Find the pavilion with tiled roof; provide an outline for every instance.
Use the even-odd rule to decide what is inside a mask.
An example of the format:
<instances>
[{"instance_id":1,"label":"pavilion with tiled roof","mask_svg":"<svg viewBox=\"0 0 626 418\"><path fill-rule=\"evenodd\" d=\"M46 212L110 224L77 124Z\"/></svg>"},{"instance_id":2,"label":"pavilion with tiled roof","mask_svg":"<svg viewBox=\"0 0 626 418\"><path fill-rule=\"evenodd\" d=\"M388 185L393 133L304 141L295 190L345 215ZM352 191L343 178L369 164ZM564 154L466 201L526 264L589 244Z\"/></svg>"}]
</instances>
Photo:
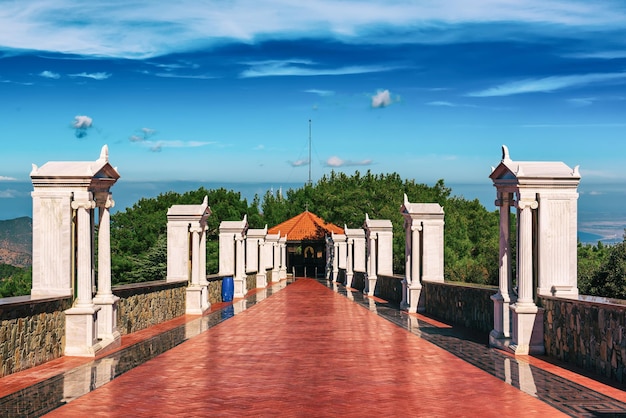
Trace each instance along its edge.
<instances>
[{"instance_id":1,"label":"pavilion with tiled roof","mask_svg":"<svg viewBox=\"0 0 626 418\"><path fill-rule=\"evenodd\" d=\"M276 234L280 233L281 236L287 236L287 268L290 273L295 269L296 276L306 275L309 276L324 274L326 261L326 237L331 235L331 233L340 234L344 233L344 229L324 220L318 216L307 210L300 214L269 229L267 234Z\"/></svg>"}]
</instances>

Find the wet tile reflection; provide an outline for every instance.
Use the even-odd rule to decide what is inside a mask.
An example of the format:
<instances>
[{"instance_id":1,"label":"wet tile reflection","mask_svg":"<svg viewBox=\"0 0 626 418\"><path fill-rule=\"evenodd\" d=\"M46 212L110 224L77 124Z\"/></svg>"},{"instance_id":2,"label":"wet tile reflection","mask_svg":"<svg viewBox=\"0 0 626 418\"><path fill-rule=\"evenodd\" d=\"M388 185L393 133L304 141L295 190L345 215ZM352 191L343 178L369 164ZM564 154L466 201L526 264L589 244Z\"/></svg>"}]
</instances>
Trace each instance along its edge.
<instances>
[{"instance_id":1,"label":"wet tile reflection","mask_svg":"<svg viewBox=\"0 0 626 418\"><path fill-rule=\"evenodd\" d=\"M379 303L357 291L349 290L328 281L320 281L324 285L387 320L415 334L528 394L570 415L584 417L611 416L611 417L626 416L626 404L520 360L520 361L488 346L487 336L480 336L459 328L439 328L401 310L396 306L385 303Z\"/></svg>"},{"instance_id":2,"label":"wet tile reflection","mask_svg":"<svg viewBox=\"0 0 626 418\"><path fill-rule=\"evenodd\" d=\"M224 307L158 335L91 362L28 387L0 399L0 417L37 417L58 408L87 393L94 390L119 376L218 324L242 312L287 286L292 281L283 281Z\"/></svg>"}]
</instances>

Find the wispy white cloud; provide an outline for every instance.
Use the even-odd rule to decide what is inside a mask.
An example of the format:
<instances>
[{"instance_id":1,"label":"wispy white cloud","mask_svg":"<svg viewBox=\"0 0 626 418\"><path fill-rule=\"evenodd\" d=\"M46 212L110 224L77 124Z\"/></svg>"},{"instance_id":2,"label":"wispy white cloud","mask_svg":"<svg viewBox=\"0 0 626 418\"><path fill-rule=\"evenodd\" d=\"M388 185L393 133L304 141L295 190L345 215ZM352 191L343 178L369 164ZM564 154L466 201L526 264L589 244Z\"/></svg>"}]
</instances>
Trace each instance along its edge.
<instances>
[{"instance_id":1,"label":"wispy white cloud","mask_svg":"<svg viewBox=\"0 0 626 418\"><path fill-rule=\"evenodd\" d=\"M0 176L0 181L13 181L17 180L16 178L5 176Z\"/></svg>"},{"instance_id":2,"label":"wispy white cloud","mask_svg":"<svg viewBox=\"0 0 626 418\"><path fill-rule=\"evenodd\" d=\"M446 101L430 101L432 102L428 102L425 104L431 106L446 107L477 107L477 106L469 104L463 104Z\"/></svg>"},{"instance_id":3,"label":"wispy white cloud","mask_svg":"<svg viewBox=\"0 0 626 418\"><path fill-rule=\"evenodd\" d=\"M331 156L326 160L325 165L328 167L333 167L356 166L367 166L372 164L374 160L368 159L362 160L360 161L344 160L337 156Z\"/></svg>"},{"instance_id":4,"label":"wispy white cloud","mask_svg":"<svg viewBox=\"0 0 626 418\"><path fill-rule=\"evenodd\" d=\"M588 59L604 59L608 60L615 59L621 59L626 58L626 50L614 50L610 51L603 51L585 52L566 54L562 55L567 58Z\"/></svg>"},{"instance_id":5,"label":"wispy white cloud","mask_svg":"<svg viewBox=\"0 0 626 418\"><path fill-rule=\"evenodd\" d=\"M103 72L89 73L81 72L83 73L69 74L70 77L88 78L96 80L103 80L107 79L111 77L110 73Z\"/></svg>"},{"instance_id":6,"label":"wispy white cloud","mask_svg":"<svg viewBox=\"0 0 626 418\"><path fill-rule=\"evenodd\" d=\"M23 194L18 191L13 189L7 189L3 190L0 190L0 198L16 198L21 196Z\"/></svg>"},{"instance_id":7,"label":"wispy white cloud","mask_svg":"<svg viewBox=\"0 0 626 418\"><path fill-rule=\"evenodd\" d=\"M332 96L336 93L334 91L330 90L311 89L304 90L304 92L308 93L315 94L322 97Z\"/></svg>"},{"instance_id":8,"label":"wispy white cloud","mask_svg":"<svg viewBox=\"0 0 626 418\"><path fill-rule=\"evenodd\" d=\"M292 161L288 161L289 164L293 167L297 167L308 166L309 164L309 160L307 159L298 159L300 160Z\"/></svg>"},{"instance_id":9,"label":"wispy white cloud","mask_svg":"<svg viewBox=\"0 0 626 418\"><path fill-rule=\"evenodd\" d=\"M171 72L159 72L151 74L157 77L165 78L169 78L192 79L214 79L218 77L208 74L201 74L197 75L187 74L183 74Z\"/></svg>"},{"instance_id":10,"label":"wispy white cloud","mask_svg":"<svg viewBox=\"0 0 626 418\"><path fill-rule=\"evenodd\" d=\"M599 99L592 97L584 97L582 98L572 98L567 100L567 102L574 106L579 107L589 106L591 105Z\"/></svg>"},{"instance_id":11,"label":"wispy white cloud","mask_svg":"<svg viewBox=\"0 0 626 418\"><path fill-rule=\"evenodd\" d=\"M172 2L156 2L149 0L126 2L89 2L30 0L25 2L4 2L0 11L0 45L15 50L37 50L111 57L146 58L218 44L228 39L252 43L259 39L299 39L305 36L331 37L353 42L375 38L381 42L393 41L395 33L410 33L412 42L433 42L464 38L461 30L452 35L449 29L493 23L508 23L500 26L531 26L528 32L541 30L572 32L572 28L607 30L625 27L626 13L620 2L591 2L567 0L528 0L524 1L480 0L419 1L405 0L387 1L348 0L344 1L320 0L313 2L289 2L282 0L258 0L252 8L247 0L235 0L219 3L191 0ZM499 32L481 30L482 35L498 38ZM385 30L385 38L381 39L379 29Z\"/></svg>"},{"instance_id":12,"label":"wispy white cloud","mask_svg":"<svg viewBox=\"0 0 626 418\"><path fill-rule=\"evenodd\" d=\"M39 76L46 78L53 79L58 79L61 77L60 74L51 71L45 70L47 71L41 71L43 72L39 73Z\"/></svg>"},{"instance_id":13,"label":"wispy white cloud","mask_svg":"<svg viewBox=\"0 0 626 418\"><path fill-rule=\"evenodd\" d=\"M216 144L216 142L204 141L192 141L170 140L163 140L157 141L146 140L142 141L133 141L138 142L150 149L150 151L155 152L161 152L165 148L196 148Z\"/></svg>"},{"instance_id":14,"label":"wispy white cloud","mask_svg":"<svg viewBox=\"0 0 626 418\"><path fill-rule=\"evenodd\" d=\"M502 84L497 86L467 94L467 96L476 97L483 97L506 96L529 93L547 92L551 92L568 88L573 88L585 85L599 83L607 83L626 80L626 72L618 73L596 73L562 76L553 76L541 78L525 79Z\"/></svg>"},{"instance_id":15,"label":"wispy white cloud","mask_svg":"<svg viewBox=\"0 0 626 418\"><path fill-rule=\"evenodd\" d=\"M318 64L308 60L293 59L284 61L272 60L244 63L250 66L250 68L241 72L240 77L245 78L279 76L323 76L346 75L371 73L391 71L400 68L392 66L350 66L334 68L323 68Z\"/></svg>"}]
</instances>

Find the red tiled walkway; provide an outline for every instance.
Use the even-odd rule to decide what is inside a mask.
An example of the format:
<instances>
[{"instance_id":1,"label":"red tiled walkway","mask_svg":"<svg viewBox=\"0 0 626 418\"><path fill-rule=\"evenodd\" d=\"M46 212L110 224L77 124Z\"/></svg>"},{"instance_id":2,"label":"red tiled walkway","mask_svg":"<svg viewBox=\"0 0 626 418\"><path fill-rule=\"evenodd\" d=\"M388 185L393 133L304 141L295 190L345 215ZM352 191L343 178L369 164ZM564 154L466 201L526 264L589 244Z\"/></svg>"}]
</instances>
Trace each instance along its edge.
<instances>
[{"instance_id":1,"label":"red tiled walkway","mask_svg":"<svg viewBox=\"0 0 626 418\"><path fill-rule=\"evenodd\" d=\"M260 303L136 368L105 385L52 412L49 416L332 416L524 416L560 416L560 412L409 332L390 323L313 280L301 279Z\"/></svg>"}]
</instances>

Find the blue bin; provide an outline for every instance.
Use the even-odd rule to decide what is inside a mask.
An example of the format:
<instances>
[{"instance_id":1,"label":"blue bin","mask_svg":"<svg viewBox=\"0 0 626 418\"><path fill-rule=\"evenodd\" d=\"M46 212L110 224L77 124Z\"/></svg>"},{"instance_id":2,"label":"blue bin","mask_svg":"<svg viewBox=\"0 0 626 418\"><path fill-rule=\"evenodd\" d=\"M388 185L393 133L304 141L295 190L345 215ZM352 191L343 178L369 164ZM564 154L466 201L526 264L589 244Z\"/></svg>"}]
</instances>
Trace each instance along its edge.
<instances>
[{"instance_id":1,"label":"blue bin","mask_svg":"<svg viewBox=\"0 0 626 418\"><path fill-rule=\"evenodd\" d=\"M223 303L224 302L230 302L233 300L234 290L234 283L233 278L232 276L228 276L223 278L222 283L222 292L221 294Z\"/></svg>"}]
</instances>

